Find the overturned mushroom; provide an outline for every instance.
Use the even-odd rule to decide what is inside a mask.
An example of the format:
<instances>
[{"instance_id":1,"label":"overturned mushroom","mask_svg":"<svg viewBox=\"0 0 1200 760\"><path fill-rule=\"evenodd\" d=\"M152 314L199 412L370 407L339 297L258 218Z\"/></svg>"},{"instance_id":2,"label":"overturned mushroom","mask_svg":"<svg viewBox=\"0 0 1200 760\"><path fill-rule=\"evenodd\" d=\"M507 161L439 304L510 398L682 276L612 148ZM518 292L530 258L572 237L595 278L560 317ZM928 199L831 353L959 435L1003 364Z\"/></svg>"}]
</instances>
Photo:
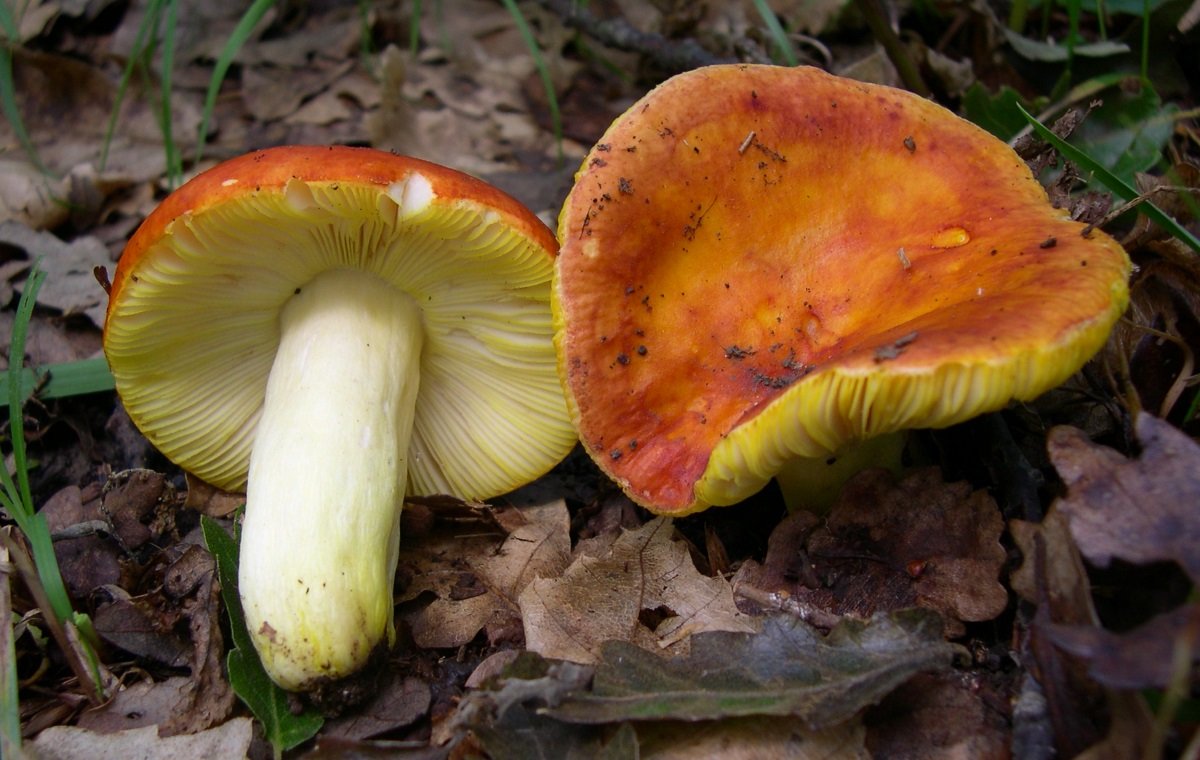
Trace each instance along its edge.
<instances>
[{"instance_id":1,"label":"overturned mushroom","mask_svg":"<svg viewBox=\"0 0 1200 760\"><path fill-rule=\"evenodd\" d=\"M227 490L247 489L239 584L248 626L268 673L284 688L300 690L355 673L385 638L393 639L392 590L399 537L398 517L405 493L487 498L534 479L562 458L575 441L555 372L548 287L556 248L551 232L519 203L483 182L435 164L367 149L287 147L247 154L205 172L162 201L129 242L113 278L103 345L122 400L135 423L164 454L199 477Z\"/></svg>"},{"instance_id":2,"label":"overturned mushroom","mask_svg":"<svg viewBox=\"0 0 1200 760\"><path fill-rule=\"evenodd\" d=\"M554 301L559 361L569 407L590 456L636 501L661 513L683 514L744 499L793 463L836 456L857 443L905 429L947 426L1019 399L1030 399L1063 382L1099 349L1126 304L1130 264L1122 247L1104 234L1081 235L1082 226L1049 204L1044 191L1021 160L1002 142L931 102L899 90L841 79L811 68L724 64L680 74L649 93L617 120L585 159L560 217Z\"/></svg>"}]
</instances>

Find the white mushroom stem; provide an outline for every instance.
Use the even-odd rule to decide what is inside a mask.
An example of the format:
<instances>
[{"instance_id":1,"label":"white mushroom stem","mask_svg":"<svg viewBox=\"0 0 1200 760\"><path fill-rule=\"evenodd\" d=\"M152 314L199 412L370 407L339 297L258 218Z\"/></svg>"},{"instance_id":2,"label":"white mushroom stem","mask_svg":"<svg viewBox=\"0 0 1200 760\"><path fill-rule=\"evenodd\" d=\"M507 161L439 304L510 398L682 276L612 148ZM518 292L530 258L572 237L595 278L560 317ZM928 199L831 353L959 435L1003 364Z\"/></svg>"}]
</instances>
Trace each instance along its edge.
<instances>
[{"instance_id":1,"label":"white mushroom stem","mask_svg":"<svg viewBox=\"0 0 1200 760\"><path fill-rule=\"evenodd\" d=\"M280 345L268 381L264 406L250 458L246 513L241 538L239 585L247 626L269 676L287 690L306 690L321 678L340 679L360 669L383 639L394 640L392 591L399 541L399 520L404 494L423 334L419 309L411 298L370 274L337 269L317 276L291 298L282 312Z\"/></svg>"}]
</instances>

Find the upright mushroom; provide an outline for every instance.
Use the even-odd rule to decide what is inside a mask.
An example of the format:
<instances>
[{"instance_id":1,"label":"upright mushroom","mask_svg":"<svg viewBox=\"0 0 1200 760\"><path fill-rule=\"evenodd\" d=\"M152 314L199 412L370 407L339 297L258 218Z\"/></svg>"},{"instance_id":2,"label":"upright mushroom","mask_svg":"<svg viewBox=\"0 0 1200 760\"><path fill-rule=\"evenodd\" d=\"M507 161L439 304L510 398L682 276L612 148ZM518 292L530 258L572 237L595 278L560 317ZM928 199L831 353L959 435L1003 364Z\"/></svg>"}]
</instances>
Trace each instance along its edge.
<instances>
[{"instance_id":1,"label":"upright mushroom","mask_svg":"<svg viewBox=\"0 0 1200 760\"><path fill-rule=\"evenodd\" d=\"M1099 232L1083 237L1082 226L1054 207L1026 166L1006 145L943 108L904 91L837 78L813 68L721 64L678 75L649 93L620 116L585 159L560 216L554 302L560 369L573 419L590 456L636 501L660 513L677 514L738 502L797 459L830 457L859 441L910 428L947 426L1018 399L1030 399L1063 382L1100 348L1126 304L1130 262L1119 244Z\"/></svg>"},{"instance_id":2,"label":"upright mushroom","mask_svg":"<svg viewBox=\"0 0 1200 760\"><path fill-rule=\"evenodd\" d=\"M113 278L103 344L121 399L134 422L165 455L199 477L227 490L247 489L238 581L248 627L270 677L286 689L303 690L355 673L384 639L393 640L392 597L402 502L406 492L488 498L534 479L566 455L575 440L555 372L549 287L556 247L551 231L518 202L479 180L428 162L360 148L283 147L237 157L201 174L165 199L129 241Z\"/></svg>"}]
</instances>

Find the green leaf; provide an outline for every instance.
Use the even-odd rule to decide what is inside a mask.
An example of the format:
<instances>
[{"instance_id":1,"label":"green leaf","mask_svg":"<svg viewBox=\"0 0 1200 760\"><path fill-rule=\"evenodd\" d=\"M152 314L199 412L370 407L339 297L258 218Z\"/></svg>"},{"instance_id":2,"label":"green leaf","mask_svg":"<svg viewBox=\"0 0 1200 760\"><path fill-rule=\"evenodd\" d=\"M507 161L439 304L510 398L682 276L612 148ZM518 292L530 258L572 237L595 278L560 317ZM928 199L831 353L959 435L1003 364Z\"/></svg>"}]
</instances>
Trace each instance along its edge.
<instances>
[{"instance_id":1,"label":"green leaf","mask_svg":"<svg viewBox=\"0 0 1200 760\"><path fill-rule=\"evenodd\" d=\"M1147 10L1152 13L1160 7L1166 4L1171 0L1126 0L1104 0L1104 11L1109 14L1123 14L1142 17Z\"/></svg>"},{"instance_id":2,"label":"green leaf","mask_svg":"<svg viewBox=\"0 0 1200 760\"><path fill-rule=\"evenodd\" d=\"M1036 40L1019 34L1005 27L1004 32L1007 40L1017 54L1028 60L1046 63L1066 63L1071 55L1072 49L1065 44ZM1130 47L1123 43L1110 40L1103 40L1074 46L1073 55L1094 58L1108 57L1130 52Z\"/></svg>"},{"instance_id":3,"label":"green leaf","mask_svg":"<svg viewBox=\"0 0 1200 760\"><path fill-rule=\"evenodd\" d=\"M1009 141L1028 125L1016 106L1021 105L1030 110L1036 110L1041 104L1028 103L1014 88L1004 86L995 94L990 93L981 83L975 82L963 96L962 107L963 115L970 121L983 128L1001 140Z\"/></svg>"},{"instance_id":4,"label":"green leaf","mask_svg":"<svg viewBox=\"0 0 1200 760\"><path fill-rule=\"evenodd\" d=\"M238 544L216 521L204 516L200 521L207 548L215 557L222 598L229 617L232 648L227 657L227 665L231 686L263 726L265 736L272 745L277 756L314 736L323 724L323 717L310 707L300 714L292 714L289 695L272 681L266 673L254 648L246 627L237 586L238 564Z\"/></svg>"},{"instance_id":5,"label":"green leaf","mask_svg":"<svg viewBox=\"0 0 1200 760\"><path fill-rule=\"evenodd\" d=\"M689 657L670 660L620 640L604 644L590 692L575 693L543 713L560 720L588 724L668 719L693 721L752 715L797 716L815 730L840 723L883 697L917 672L946 667L961 649L943 640L941 618L927 611L915 610L873 617L869 622L846 620L826 635L796 618L781 615L768 618L760 634L716 632L694 636Z\"/></svg>"},{"instance_id":6,"label":"green leaf","mask_svg":"<svg viewBox=\"0 0 1200 760\"><path fill-rule=\"evenodd\" d=\"M47 399L70 397L91 393L112 391L115 387L115 382L103 357L46 365L32 369L22 369L20 376L20 399L26 400L37 391L38 398ZM7 395L8 375L0 375L0 397Z\"/></svg>"},{"instance_id":7,"label":"green leaf","mask_svg":"<svg viewBox=\"0 0 1200 760\"><path fill-rule=\"evenodd\" d=\"M1149 170L1162 160L1164 148L1173 134L1178 107L1174 104L1163 105L1159 96L1149 84L1127 79L1119 85L1107 88L1099 94L1102 104L1092 110L1068 140L1126 183L1134 184L1136 173Z\"/></svg>"},{"instance_id":8,"label":"green leaf","mask_svg":"<svg viewBox=\"0 0 1200 760\"><path fill-rule=\"evenodd\" d=\"M1018 108L1037 134L1063 155L1067 159L1086 171L1094 172L1098 180L1113 193L1124 201L1132 201L1139 196L1137 189L1113 174L1106 168L1077 147L1063 140L1034 117L1018 105ZM1200 241L1185 228L1151 202L1147 201L1140 204L1138 209L1150 219L1198 253L1200 253Z\"/></svg>"}]
</instances>

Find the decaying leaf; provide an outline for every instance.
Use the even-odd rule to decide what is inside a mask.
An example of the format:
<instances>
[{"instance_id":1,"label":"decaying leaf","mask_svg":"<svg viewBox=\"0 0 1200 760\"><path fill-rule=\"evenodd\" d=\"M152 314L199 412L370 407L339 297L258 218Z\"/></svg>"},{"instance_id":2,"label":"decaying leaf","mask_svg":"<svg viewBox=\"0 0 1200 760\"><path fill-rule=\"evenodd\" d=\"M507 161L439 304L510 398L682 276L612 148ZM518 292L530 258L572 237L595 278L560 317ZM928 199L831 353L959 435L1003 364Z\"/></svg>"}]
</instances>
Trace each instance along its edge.
<instances>
[{"instance_id":1,"label":"decaying leaf","mask_svg":"<svg viewBox=\"0 0 1200 760\"><path fill-rule=\"evenodd\" d=\"M25 250L31 261L40 257L42 269L47 272L47 279L38 294L38 302L45 306L61 310L65 314L83 313L98 326L103 326L107 301L106 295L95 280L94 267L111 265L108 249L97 238L82 236L67 244L51 233L35 231L14 221L0 223L0 243Z\"/></svg>"},{"instance_id":2,"label":"decaying leaf","mask_svg":"<svg viewBox=\"0 0 1200 760\"><path fill-rule=\"evenodd\" d=\"M1007 555L999 541L1004 522L994 501L984 490L973 490L967 482L944 483L936 467L916 470L897 481L887 470L866 470L847 484L830 514L824 531L818 531L809 542L810 554L825 561L842 560L834 572L841 583L850 585L841 597L841 612L850 609L862 614L908 606L907 594L912 594L911 603L933 609L953 620L978 621L993 619L1007 604L1007 592L997 579ZM842 558L855 553L871 557L874 561L854 561L848 566ZM847 579L851 566L866 570Z\"/></svg>"},{"instance_id":3,"label":"decaying leaf","mask_svg":"<svg viewBox=\"0 0 1200 760\"><path fill-rule=\"evenodd\" d=\"M583 541L571 566L556 577L543 577L530 584L519 597L527 649L548 657L586 663L597 661L603 642L615 640L670 654L686 653L689 637L704 631L753 632L755 623L737 610L728 581L704 576L695 569L685 544L672 540L673 526L669 519L657 518L636 531L624 531L609 544Z\"/></svg>"},{"instance_id":4,"label":"decaying leaf","mask_svg":"<svg viewBox=\"0 0 1200 760\"><path fill-rule=\"evenodd\" d=\"M133 653L176 667L189 667L191 677L151 691L140 690L92 712L81 725L125 728L145 725L146 715L162 714L162 720L155 723L159 735L167 736L204 730L223 721L232 711L234 695L222 669L224 641L219 622L219 590L215 581L215 561L201 546L180 543L165 552L173 561L155 571L159 580L153 591L138 598L121 597L96 612L95 628L104 638ZM156 709L139 709L139 722L123 721L130 700L141 702L156 700L160 703Z\"/></svg>"},{"instance_id":5,"label":"decaying leaf","mask_svg":"<svg viewBox=\"0 0 1200 760\"><path fill-rule=\"evenodd\" d=\"M647 758L789 758L804 759L865 757L863 723L856 718L819 730L812 730L798 722L761 715L749 715L700 721L658 720L588 724L564 722L550 717L543 707L552 707L584 689L592 676L592 668L571 663L550 661L525 652L486 688L465 694L451 734L460 738L466 729L476 744L492 758L523 760L530 757Z\"/></svg>"},{"instance_id":6,"label":"decaying leaf","mask_svg":"<svg viewBox=\"0 0 1200 760\"><path fill-rule=\"evenodd\" d=\"M1064 631L1081 639L1105 637L1092 599L1090 580L1061 509L1061 499L1053 506L1041 524L1013 521L1009 527L1024 560L1012 575L1012 587L1023 599L1037 606L1021 650L1021 658L1030 663L1027 680L1036 681L1040 715L1013 718L1015 722L1026 724L1040 720L1054 728L1045 741L1054 743L1060 753L1097 759L1136 756L1150 733L1150 720L1144 700L1140 695L1104 687L1093 679L1060 641ZM1110 717L1106 733L1103 721L1105 716ZM1020 713L1022 701L1014 710Z\"/></svg>"},{"instance_id":7,"label":"decaying leaf","mask_svg":"<svg viewBox=\"0 0 1200 760\"><path fill-rule=\"evenodd\" d=\"M86 598L97 587L108 585L121 585L127 580L122 572L122 553L116 543L101 536L99 531L108 527L101 513L101 489L93 484L84 489L72 485L64 487L49 498L40 510L56 540L54 546L61 574L69 592L77 598Z\"/></svg>"},{"instance_id":8,"label":"decaying leaf","mask_svg":"<svg viewBox=\"0 0 1200 760\"><path fill-rule=\"evenodd\" d=\"M364 739L407 726L426 714L430 707L431 695L429 685L417 678L394 673L387 683L383 684L370 700L350 714L327 722L322 730L321 737L337 737L351 739Z\"/></svg>"},{"instance_id":9,"label":"decaying leaf","mask_svg":"<svg viewBox=\"0 0 1200 760\"><path fill-rule=\"evenodd\" d=\"M822 760L826 758L838 758L842 760L866 760L872 756L864 745L865 733L861 720L854 719L817 731L769 716L750 716L716 721L692 722L671 721L655 722L636 726L638 757L656 760L693 760L697 758L720 758L724 760L758 760L762 758L777 758L789 760Z\"/></svg>"},{"instance_id":10,"label":"decaying leaf","mask_svg":"<svg viewBox=\"0 0 1200 760\"><path fill-rule=\"evenodd\" d=\"M184 473L187 486L186 496L183 506L213 518L224 517L233 513L245 504L245 495L223 491L188 473Z\"/></svg>"},{"instance_id":11,"label":"decaying leaf","mask_svg":"<svg viewBox=\"0 0 1200 760\"><path fill-rule=\"evenodd\" d=\"M1010 757L1009 715L997 707L1007 706L1007 695L994 692L983 679L958 673L932 673L917 675L890 694L866 715L867 745L873 758L922 758L926 760L954 760L958 758L977 760L1004 760Z\"/></svg>"},{"instance_id":12,"label":"decaying leaf","mask_svg":"<svg viewBox=\"0 0 1200 760\"><path fill-rule=\"evenodd\" d=\"M590 691L574 694L544 712L563 721L593 724L635 720L701 720L754 715L796 716L813 730L838 724L881 698L917 672L945 667L961 649L943 640L940 619L927 611L913 610L860 621L846 620L827 634L789 616L768 616L760 634L713 632L694 637L688 657L664 658L623 641L608 641L602 648Z\"/></svg>"},{"instance_id":13,"label":"decaying leaf","mask_svg":"<svg viewBox=\"0 0 1200 760\"><path fill-rule=\"evenodd\" d=\"M995 618L1007 605L1007 592L998 580L1006 555L999 541L1004 526L1000 511L986 491L973 491L969 483L944 483L936 467L914 471L899 480L883 468L863 471L846 484L823 526L814 516L799 512L780 523L772 535L763 565L746 562L735 580L736 585L788 596L791 600L839 615L867 617L876 612L919 606L933 609L945 617L948 634L957 635L964 629L960 621L981 621Z\"/></svg>"},{"instance_id":14,"label":"decaying leaf","mask_svg":"<svg viewBox=\"0 0 1200 760\"><path fill-rule=\"evenodd\" d=\"M251 720L247 718L234 718L216 727L198 733L161 737L154 725L105 734L70 726L57 726L46 729L28 746L38 760L74 760L85 757L94 760L128 760L133 757L142 760L174 760L178 758L230 758L247 756L253 733Z\"/></svg>"},{"instance_id":15,"label":"decaying leaf","mask_svg":"<svg viewBox=\"0 0 1200 760\"><path fill-rule=\"evenodd\" d=\"M1200 448L1189 437L1171 425L1143 412L1135 419L1135 431L1143 449L1138 459L1127 459L1112 449L1091 443L1080 430L1060 426L1050 431L1048 445L1051 459L1070 492L1056 503L1066 516L1073 535L1083 555L1099 566L1106 566L1115 558L1138 564L1175 560L1194 581L1200 582L1200 515L1195 506L1200 503Z\"/></svg>"},{"instance_id":16,"label":"decaying leaf","mask_svg":"<svg viewBox=\"0 0 1200 760\"><path fill-rule=\"evenodd\" d=\"M1065 517L1059 509L1053 507L1040 524L1016 520L1010 524L1010 530L1023 559L1011 577L1012 588L1020 597L1033 604L1049 603L1050 619L1056 622L1072 624L1096 624L1098 620L1091 597L1091 584L1079 553L1071 537Z\"/></svg>"},{"instance_id":17,"label":"decaying leaf","mask_svg":"<svg viewBox=\"0 0 1200 760\"><path fill-rule=\"evenodd\" d=\"M1099 683L1118 689L1166 688L1180 669L1188 671L1200 660L1200 604L1189 604L1155 617L1146 623L1130 631L1118 634L1093 626L1052 625L1050 629L1050 637L1057 646L1086 660L1089 665L1088 672Z\"/></svg>"},{"instance_id":18,"label":"decaying leaf","mask_svg":"<svg viewBox=\"0 0 1200 760\"><path fill-rule=\"evenodd\" d=\"M399 590L398 601L412 600L429 591L434 595L433 601L409 616L414 640L422 648L452 648L468 643L481 629L488 628L490 640L498 640L511 630L519 637L520 627L517 599L528 584L538 577L554 577L566 568L570 555L569 520L565 503L559 500L544 505L502 511L496 515L503 528L510 531L505 539L500 532L462 536L454 534L431 535L401 546L400 567L402 576L411 578L411 583Z\"/></svg>"},{"instance_id":19,"label":"decaying leaf","mask_svg":"<svg viewBox=\"0 0 1200 760\"><path fill-rule=\"evenodd\" d=\"M503 749L512 741L523 741L528 757L568 757L568 751L537 751L538 747L577 742L579 735L558 728L558 723L536 715L532 709L526 710L525 704L555 705L559 703L565 695L586 685L591 680L592 668L574 663L550 661L530 652L521 652L485 688L472 690L463 695L453 716L435 727L431 742L439 746L461 741L466 733L473 732L486 736L490 733L501 746L488 749L493 757L520 757ZM537 725L550 728L547 732L537 731Z\"/></svg>"}]
</instances>

